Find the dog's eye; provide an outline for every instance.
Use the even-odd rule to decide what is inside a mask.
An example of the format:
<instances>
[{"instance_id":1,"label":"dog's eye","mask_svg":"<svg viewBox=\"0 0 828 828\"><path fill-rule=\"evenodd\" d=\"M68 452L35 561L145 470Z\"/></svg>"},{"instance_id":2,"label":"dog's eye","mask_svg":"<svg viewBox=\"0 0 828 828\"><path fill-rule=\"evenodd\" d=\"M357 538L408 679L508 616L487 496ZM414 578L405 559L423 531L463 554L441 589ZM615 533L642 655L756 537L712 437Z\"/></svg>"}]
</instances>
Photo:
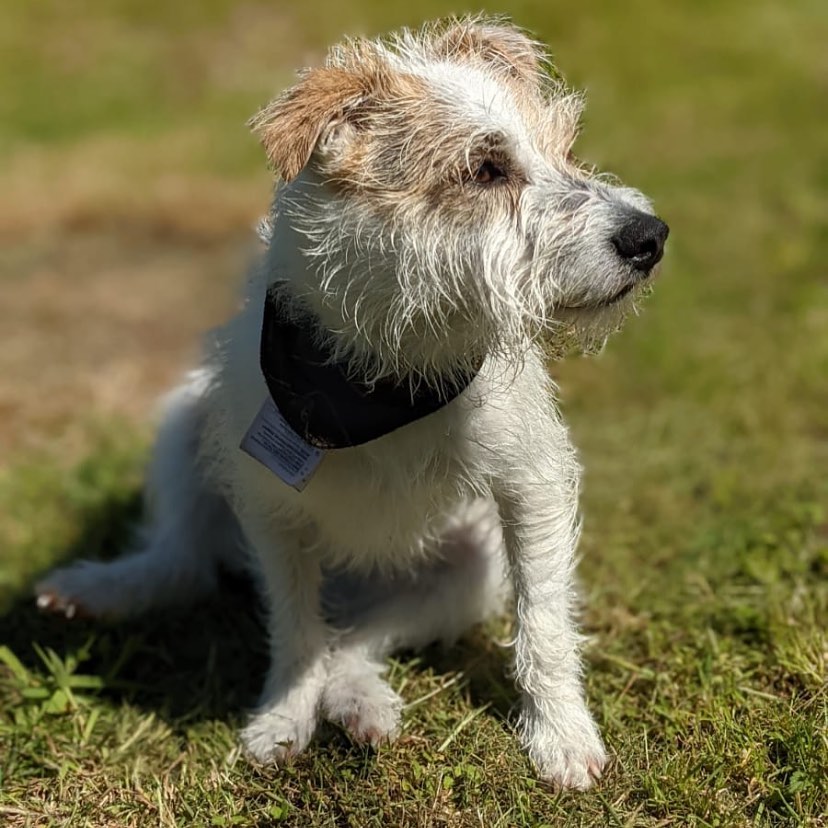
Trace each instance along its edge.
<instances>
[{"instance_id":1,"label":"dog's eye","mask_svg":"<svg viewBox=\"0 0 828 828\"><path fill-rule=\"evenodd\" d=\"M488 185L506 178L506 174L503 169L490 160L486 160L479 166L474 175L474 179L475 183L483 185Z\"/></svg>"}]
</instances>

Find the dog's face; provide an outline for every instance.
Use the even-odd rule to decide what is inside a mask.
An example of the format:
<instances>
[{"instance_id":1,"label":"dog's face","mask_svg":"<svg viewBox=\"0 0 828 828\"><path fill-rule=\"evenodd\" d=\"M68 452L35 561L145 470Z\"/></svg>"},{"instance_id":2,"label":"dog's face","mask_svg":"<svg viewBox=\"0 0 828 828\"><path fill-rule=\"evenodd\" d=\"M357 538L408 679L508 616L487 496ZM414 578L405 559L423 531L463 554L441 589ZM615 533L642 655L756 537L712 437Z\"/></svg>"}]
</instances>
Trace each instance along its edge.
<instances>
[{"instance_id":1,"label":"dog's face","mask_svg":"<svg viewBox=\"0 0 828 828\"><path fill-rule=\"evenodd\" d=\"M552 74L542 49L517 29L498 23L470 20L404 34L385 42L353 41L333 50L325 67L308 72L298 84L260 113L253 122L273 163L288 183L277 200L277 210L308 239L306 253L313 261L317 288L319 304L335 311L342 326L351 324L374 352L393 354L399 369L439 370L445 350L473 355L500 347L519 349L541 331L575 325L605 333L616 324L661 257L668 226L653 216L648 200L636 190L615 186L582 167L572 155L583 101Z\"/></svg>"}]
</instances>

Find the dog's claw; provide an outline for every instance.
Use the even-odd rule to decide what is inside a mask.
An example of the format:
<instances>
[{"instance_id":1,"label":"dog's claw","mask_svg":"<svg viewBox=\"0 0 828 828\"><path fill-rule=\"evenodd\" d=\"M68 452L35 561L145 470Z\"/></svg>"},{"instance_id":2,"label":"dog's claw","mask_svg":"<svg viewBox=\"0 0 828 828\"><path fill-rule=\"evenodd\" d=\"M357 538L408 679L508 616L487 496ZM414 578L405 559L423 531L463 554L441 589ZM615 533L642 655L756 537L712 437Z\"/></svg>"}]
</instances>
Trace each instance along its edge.
<instances>
[{"instance_id":1,"label":"dog's claw","mask_svg":"<svg viewBox=\"0 0 828 828\"><path fill-rule=\"evenodd\" d=\"M602 777L605 761L604 759L600 762L593 760L588 763L588 772L593 780L598 781Z\"/></svg>"},{"instance_id":2,"label":"dog's claw","mask_svg":"<svg viewBox=\"0 0 828 828\"><path fill-rule=\"evenodd\" d=\"M57 615L61 615L70 620L83 613L78 613L78 606L73 602L67 600L52 592L44 592L37 596L37 608L42 612L48 612Z\"/></svg>"},{"instance_id":3,"label":"dog's claw","mask_svg":"<svg viewBox=\"0 0 828 828\"><path fill-rule=\"evenodd\" d=\"M87 615L81 606L69 599L64 598L58 594L53 592L43 592L37 595L36 602L36 606L41 612L62 615L68 620L84 617Z\"/></svg>"}]
</instances>

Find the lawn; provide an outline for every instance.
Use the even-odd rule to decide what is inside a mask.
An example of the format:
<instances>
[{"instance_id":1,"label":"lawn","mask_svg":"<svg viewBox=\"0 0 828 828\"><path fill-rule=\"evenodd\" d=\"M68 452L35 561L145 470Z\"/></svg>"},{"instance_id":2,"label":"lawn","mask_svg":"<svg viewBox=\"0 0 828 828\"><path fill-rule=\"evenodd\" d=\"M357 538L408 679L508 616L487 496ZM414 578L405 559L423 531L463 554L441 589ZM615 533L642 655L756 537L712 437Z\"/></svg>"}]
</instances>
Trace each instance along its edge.
<instances>
[{"instance_id":1,"label":"lawn","mask_svg":"<svg viewBox=\"0 0 828 828\"><path fill-rule=\"evenodd\" d=\"M392 662L390 679L406 700L403 736L377 755L351 745L337 728L324 727L314 748L286 770L253 768L238 750L235 733L263 678L264 646L248 583L231 582L221 599L191 611L110 627L38 617L30 598L30 583L46 566L77 555L117 555L140 508L140 481L150 439L152 401L194 357L200 332L232 311L237 282L256 247L250 227L266 206L270 179L244 119L342 33L376 32L458 9L432 0L419 4L228 2L30 2L9 0L0 7L0 706L0 826L481 826L828 826L828 116L828 7L815 1L517 2L497 7L550 43L568 80L589 92L589 107L578 153L649 193L672 229L662 277L644 310L599 356L551 365L585 468L581 567L590 701L614 759L601 785L587 794L556 794L538 784L512 733L517 696L508 677L508 619L476 632L449 652L436 648Z\"/></svg>"}]
</instances>

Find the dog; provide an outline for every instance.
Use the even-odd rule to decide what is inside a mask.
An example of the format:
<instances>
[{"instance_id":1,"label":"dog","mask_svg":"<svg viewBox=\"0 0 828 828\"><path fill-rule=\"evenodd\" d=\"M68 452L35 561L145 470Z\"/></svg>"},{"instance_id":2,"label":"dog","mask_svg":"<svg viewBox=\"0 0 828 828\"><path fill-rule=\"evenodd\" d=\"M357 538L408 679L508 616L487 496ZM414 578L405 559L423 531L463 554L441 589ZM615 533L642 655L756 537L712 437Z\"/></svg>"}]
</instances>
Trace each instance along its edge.
<instances>
[{"instance_id":1,"label":"dog","mask_svg":"<svg viewBox=\"0 0 828 828\"><path fill-rule=\"evenodd\" d=\"M35 587L42 610L115 619L198 598L217 588L219 567L254 567L267 600L270 664L260 702L240 738L257 761L282 762L306 748L322 716L343 726L356 742L378 745L399 733L402 701L382 676L390 652L454 638L515 600L514 676L523 694L518 733L541 778L561 788L586 789L600 777L608 756L583 694L573 574L578 538L579 462L554 402L545 346L598 348L648 289L669 233L645 196L583 166L572 153L584 101L555 72L543 46L503 19L458 18L376 40L354 39L332 49L324 65L308 71L250 121L279 177L265 230L266 248L247 282L243 309L208 342L203 364L167 397L146 487L149 516L131 554L111 562L83 561L54 572Z\"/></svg>"}]
</instances>

